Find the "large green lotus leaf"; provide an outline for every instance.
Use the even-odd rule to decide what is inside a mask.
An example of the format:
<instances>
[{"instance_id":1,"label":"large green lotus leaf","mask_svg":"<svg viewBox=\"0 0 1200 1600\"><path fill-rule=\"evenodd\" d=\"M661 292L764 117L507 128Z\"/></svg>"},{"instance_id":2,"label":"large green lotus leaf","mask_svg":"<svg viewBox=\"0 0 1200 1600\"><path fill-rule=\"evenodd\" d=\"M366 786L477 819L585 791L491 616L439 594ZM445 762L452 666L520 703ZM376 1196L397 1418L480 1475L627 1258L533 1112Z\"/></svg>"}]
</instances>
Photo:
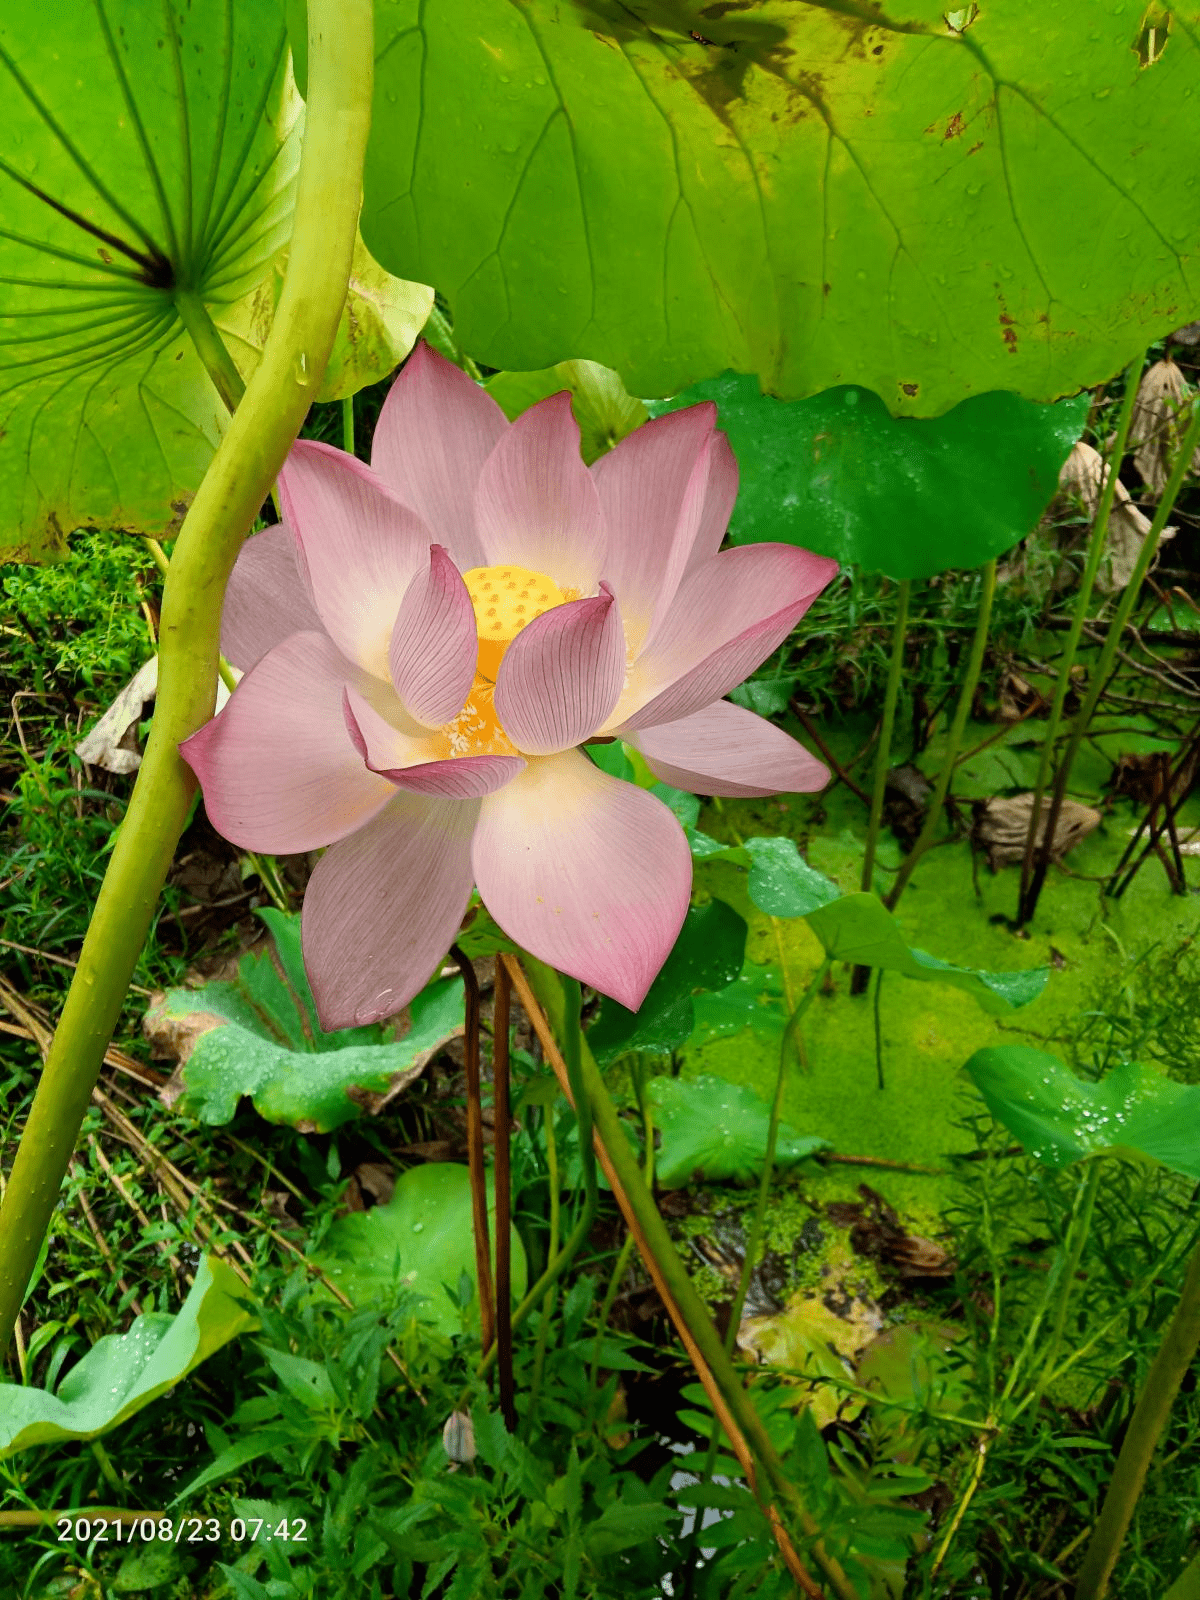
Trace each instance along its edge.
<instances>
[{"instance_id":1,"label":"large green lotus leaf","mask_svg":"<svg viewBox=\"0 0 1200 1600\"><path fill-rule=\"evenodd\" d=\"M637 1012L629 1010L610 998L603 998L597 1020L588 1031L587 1040L598 1063L603 1066L625 1051L669 1052L688 1038L694 1026L693 996L700 990L719 990L739 976L744 961L747 926L743 918L725 902L713 900L706 906L689 910L675 945Z\"/></svg>"},{"instance_id":2,"label":"large green lotus leaf","mask_svg":"<svg viewBox=\"0 0 1200 1600\"><path fill-rule=\"evenodd\" d=\"M784 541L900 579L927 577L951 567L972 568L1012 547L1032 530L1057 489L1059 470L1081 434L1091 399L1087 393L1047 406L1004 392L968 398L937 419L893 418L878 395L857 387L840 386L805 400L786 402L762 395L756 378L728 374L698 384L666 404L652 407L656 414L711 399L738 459L742 479L729 531L733 544Z\"/></svg>"},{"instance_id":3,"label":"large green lotus leaf","mask_svg":"<svg viewBox=\"0 0 1200 1600\"><path fill-rule=\"evenodd\" d=\"M222 1124L232 1120L241 1097L247 1095L265 1120L324 1133L361 1115L377 1095L391 1098L418 1077L432 1054L463 1028L462 978L434 979L408 1006L408 1029L400 1039L388 1043L383 1026L373 1025L327 1033L320 1029L300 950L300 919L265 907L258 913L270 929L275 949L262 947L243 956L234 980L215 980L195 989L172 989L154 1000L145 1020L146 1033L180 1058L182 1086L177 1108L205 1123Z\"/></svg>"},{"instance_id":4,"label":"large green lotus leaf","mask_svg":"<svg viewBox=\"0 0 1200 1600\"><path fill-rule=\"evenodd\" d=\"M651 1078L646 1091L655 1108L655 1123L662 1137L655 1163L656 1181L664 1188L682 1187L693 1181L750 1183L761 1173L766 1147L770 1108L750 1089L710 1075L688 1079L663 1076ZM780 1172L828 1145L824 1139L800 1134L786 1122L779 1125L774 1165Z\"/></svg>"},{"instance_id":5,"label":"large green lotus leaf","mask_svg":"<svg viewBox=\"0 0 1200 1600\"><path fill-rule=\"evenodd\" d=\"M160 536L174 531L203 476L227 421L225 409L178 316L177 293L196 295L230 336L248 370L269 326L290 231L303 109L290 74L282 0L63 0L50 15L35 5L6 4L0 17L0 559L34 559L63 553L65 535L78 526L117 528ZM384 375L411 346L432 291L390 279L362 251L333 356L329 393L344 394Z\"/></svg>"},{"instance_id":6,"label":"large green lotus leaf","mask_svg":"<svg viewBox=\"0 0 1200 1600\"><path fill-rule=\"evenodd\" d=\"M286 32L279 0L162 0L63 0L50 16L35 5L6 5L0 25L0 492L0 550L11 557L55 553L73 526L112 526L162 535L178 521L208 464L224 421L222 404L178 320L174 288L195 289L207 302L233 302L253 287L288 236L298 149L299 101L288 85Z\"/></svg>"},{"instance_id":7,"label":"large green lotus leaf","mask_svg":"<svg viewBox=\"0 0 1200 1600\"><path fill-rule=\"evenodd\" d=\"M389 1202L339 1219L331 1225L314 1260L319 1267L357 1306L394 1301L398 1291L406 1290L422 1298L418 1317L447 1335L461 1331L462 1316L445 1288L457 1295L461 1274L476 1282L469 1172L464 1165L442 1161L412 1168L400 1174ZM520 1301L526 1289L526 1257L515 1227L511 1233L513 1298ZM495 1238L494 1194L490 1170L487 1175L489 1238L494 1264Z\"/></svg>"},{"instance_id":8,"label":"large green lotus leaf","mask_svg":"<svg viewBox=\"0 0 1200 1600\"><path fill-rule=\"evenodd\" d=\"M236 1301L246 1288L230 1267L215 1256L201 1258L190 1292L176 1316L148 1312L135 1318L127 1333L101 1337L60 1383L57 1394L15 1384L0 1384L0 1458L37 1444L95 1438L115 1428L170 1389L223 1344L257 1325L255 1317Z\"/></svg>"},{"instance_id":9,"label":"large green lotus leaf","mask_svg":"<svg viewBox=\"0 0 1200 1600\"><path fill-rule=\"evenodd\" d=\"M1200 1180L1200 1087L1178 1084L1150 1066L1129 1062L1119 1064L1095 1084L1078 1078L1054 1056L1026 1046L1005 1045L980 1049L966 1062L966 1070L979 1089L993 1116L1039 1161L1054 1169L1105 1152L1145 1156L1189 1177Z\"/></svg>"},{"instance_id":10,"label":"large green lotus leaf","mask_svg":"<svg viewBox=\"0 0 1200 1600\"><path fill-rule=\"evenodd\" d=\"M759 374L768 392L795 399L850 382L875 392L893 412L935 417L969 395L1004 390L1048 401L1108 377L1149 342L1200 311L1193 269L1200 243L1200 185L1187 182L1188 154L1200 140L1200 14L1194 0L1173 9L1153 52L1145 49L1144 0L1023 0L947 11L942 0L898 0L878 6L770 0L715 6L704 0L382 0L376 9L376 88L362 227L367 246L390 272L436 284L451 304L458 341L478 359L500 369L537 369L588 357L617 370L633 394L666 396L723 370Z\"/></svg>"}]
</instances>

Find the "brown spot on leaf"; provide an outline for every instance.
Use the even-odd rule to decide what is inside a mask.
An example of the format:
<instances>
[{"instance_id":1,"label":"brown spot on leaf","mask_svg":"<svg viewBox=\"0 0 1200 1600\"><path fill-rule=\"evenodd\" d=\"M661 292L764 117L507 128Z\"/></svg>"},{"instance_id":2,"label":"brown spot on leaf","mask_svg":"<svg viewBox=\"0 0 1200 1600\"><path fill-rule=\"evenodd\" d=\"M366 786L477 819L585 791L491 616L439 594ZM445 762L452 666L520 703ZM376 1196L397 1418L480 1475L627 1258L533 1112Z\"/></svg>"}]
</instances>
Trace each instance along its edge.
<instances>
[{"instance_id":1,"label":"brown spot on leaf","mask_svg":"<svg viewBox=\"0 0 1200 1600\"><path fill-rule=\"evenodd\" d=\"M900 387L904 394L910 397L915 397L919 390L919 384L914 382L902 382Z\"/></svg>"},{"instance_id":2,"label":"brown spot on leaf","mask_svg":"<svg viewBox=\"0 0 1200 1600\"><path fill-rule=\"evenodd\" d=\"M948 121L946 131L943 137L943 142L959 137L965 129L965 123L961 112L955 112Z\"/></svg>"},{"instance_id":3,"label":"brown spot on leaf","mask_svg":"<svg viewBox=\"0 0 1200 1600\"><path fill-rule=\"evenodd\" d=\"M966 154L969 156L976 153L983 148L983 142L979 141L967 150Z\"/></svg>"}]
</instances>

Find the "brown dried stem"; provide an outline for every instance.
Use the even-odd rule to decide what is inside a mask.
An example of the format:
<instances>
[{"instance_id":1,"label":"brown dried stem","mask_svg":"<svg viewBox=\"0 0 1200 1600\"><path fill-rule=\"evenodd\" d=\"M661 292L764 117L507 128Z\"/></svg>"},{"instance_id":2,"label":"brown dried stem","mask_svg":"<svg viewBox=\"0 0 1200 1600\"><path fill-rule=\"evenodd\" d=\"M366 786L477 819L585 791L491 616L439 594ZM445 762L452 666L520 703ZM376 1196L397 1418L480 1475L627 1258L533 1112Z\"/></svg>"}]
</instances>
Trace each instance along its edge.
<instances>
[{"instance_id":1,"label":"brown dried stem","mask_svg":"<svg viewBox=\"0 0 1200 1600\"><path fill-rule=\"evenodd\" d=\"M494 1173L496 1220L496 1314L497 1368L501 1411L508 1431L516 1432L515 1389L513 1367L511 1286L511 1214L509 1068L509 1024L511 983L507 969L498 959L494 980L493 1044Z\"/></svg>"},{"instance_id":2,"label":"brown dried stem","mask_svg":"<svg viewBox=\"0 0 1200 1600\"><path fill-rule=\"evenodd\" d=\"M492 1279L482 1122L480 1064L480 1006L479 985L471 962L455 944L449 952L463 975L465 1006L464 1062L466 1081L466 1125L481 1333L481 1348L487 1352L495 1338L495 1303Z\"/></svg>"}]
</instances>

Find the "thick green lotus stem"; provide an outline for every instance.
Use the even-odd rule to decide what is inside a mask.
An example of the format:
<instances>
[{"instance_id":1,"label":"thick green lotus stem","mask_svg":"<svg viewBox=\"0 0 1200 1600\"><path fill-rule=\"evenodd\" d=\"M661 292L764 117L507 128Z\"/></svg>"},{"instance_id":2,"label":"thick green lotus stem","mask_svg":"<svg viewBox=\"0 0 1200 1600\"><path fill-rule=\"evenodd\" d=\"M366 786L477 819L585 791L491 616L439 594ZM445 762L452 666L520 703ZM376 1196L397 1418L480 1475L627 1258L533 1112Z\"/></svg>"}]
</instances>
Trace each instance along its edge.
<instances>
[{"instance_id":1,"label":"thick green lotus stem","mask_svg":"<svg viewBox=\"0 0 1200 1600\"><path fill-rule=\"evenodd\" d=\"M708 1312L678 1254L652 1196L586 1040L581 1040L582 1090L596 1130L658 1268L698 1350L711 1371L727 1408L779 1499L811 1543L813 1559L820 1566L838 1600L857 1600L856 1592L836 1559L824 1548L820 1528L805 1507L753 1403L740 1380ZM532 991L562 1038L563 1012L562 981L552 969L527 956L521 959Z\"/></svg>"},{"instance_id":2,"label":"thick green lotus stem","mask_svg":"<svg viewBox=\"0 0 1200 1600\"><path fill-rule=\"evenodd\" d=\"M1153 1455L1182 1382L1200 1347L1200 1247L1196 1248L1190 1260L1179 1303L1165 1333L1132 1415L1106 1495L1077 1579L1074 1600L1100 1600L1104 1596Z\"/></svg>"},{"instance_id":3,"label":"thick green lotus stem","mask_svg":"<svg viewBox=\"0 0 1200 1600\"><path fill-rule=\"evenodd\" d=\"M865 892L871 892L876 850L886 792L886 782L890 767L892 739L906 644L911 581L907 579L899 582L897 597L897 611L892 634L888 673L876 759L869 824L860 887Z\"/></svg>"},{"instance_id":4,"label":"thick green lotus stem","mask_svg":"<svg viewBox=\"0 0 1200 1600\"><path fill-rule=\"evenodd\" d=\"M319 388L344 302L360 203L362 166L369 123L373 69L372 0L309 0L309 97L289 261L281 298L263 356L180 530L164 589L160 637L160 685L150 737L0 1209L0 1351L5 1351L83 1119L194 793L194 777L178 753L178 743L210 718L214 706L222 596L237 553Z\"/></svg>"},{"instance_id":5,"label":"thick green lotus stem","mask_svg":"<svg viewBox=\"0 0 1200 1600\"><path fill-rule=\"evenodd\" d=\"M949 733L944 759L934 787L920 835L903 864L892 888L883 901L889 911L894 909L921 858L932 845L963 738L983 663L995 590L997 564L994 557L981 569L981 592L976 625L965 675Z\"/></svg>"},{"instance_id":6,"label":"thick green lotus stem","mask_svg":"<svg viewBox=\"0 0 1200 1600\"><path fill-rule=\"evenodd\" d=\"M1108 526L1131 424L1145 353L1130 364L1125 373L1125 392L1094 522L1089 536L1083 573L1042 739L1038 770L1033 792L1033 801L1022 866L1018 911L1018 925L1027 920L1025 908L1032 876L1039 822L1064 704L1095 581L1106 545Z\"/></svg>"},{"instance_id":7,"label":"thick green lotus stem","mask_svg":"<svg viewBox=\"0 0 1200 1600\"><path fill-rule=\"evenodd\" d=\"M200 296L193 291L177 289L174 295L176 309L222 400L231 414L235 411L245 393L245 384L221 336Z\"/></svg>"},{"instance_id":8,"label":"thick green lotus stem","mask_svg":"<svg viewBox=\"0 0 1200 1600\"><path fill-rule=\"evenodd\" d=\"M874 867L890 764L895 716L906 643L911 580L902 580L899 584L897 599L897 612L892 635L888 673L874 773L872 797L860 886L863 892L871 892L873 888ZM851 979L851 993L864 993L871 969L861 965L854 968Z\"/></svg>"},{"instance_id":9,"label":"thick green lotus stem","mask_svg":"<svg viewBox=\"0 0 1200 1600\"><path fill-rule=\"evenodd\" d=\"M1151 525L1145 536L1129 581L1111 618L1098 663L1090 678L1087 692L1073 723L1066 750L1057 774L1045 834L1045 842L1038 854L1027 897L1021 907L1019 921L1026 922L1033 916L1048 869L1052 844L1074 761L1102 694L1107 687L1124 630L1138 598L1142 584L1157 550L1161 533L1171 512L1200 440L1200 408L1199 404L1194 410Z\"/></svg>"},{"instance_id":10,"label":"thick green lotus stem","mask_svg":"<svg viewBox=\"0 0 1200 1600\"><path fill-rule=\"evenodd\" d=\"M1200 1600L1200 1555L1197 1555L1179 1576L1164 1596L1162 1600Z\"/></svg>"}]
</instances>

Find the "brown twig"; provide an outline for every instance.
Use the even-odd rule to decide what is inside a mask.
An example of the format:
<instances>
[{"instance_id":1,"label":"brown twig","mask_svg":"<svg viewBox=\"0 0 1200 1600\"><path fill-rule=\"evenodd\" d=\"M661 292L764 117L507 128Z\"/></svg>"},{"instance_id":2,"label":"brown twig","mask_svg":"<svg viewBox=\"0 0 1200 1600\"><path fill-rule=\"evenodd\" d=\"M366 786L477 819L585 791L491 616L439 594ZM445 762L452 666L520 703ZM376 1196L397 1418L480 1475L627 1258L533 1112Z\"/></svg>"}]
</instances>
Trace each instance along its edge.
<instances>
[{"instance_id":1,"label":"brown twig","mask_svg":"<svg viewBox=\"0 0 1200 1600\"><path fill-rule=\"evenodd\" d=\"M817 1150L812 1157L820 1164L839 1164L868 1167L927 1175L947 1175L947 1169L861 1155L845 1154Z\"/></svg>"},{"instance_id":2,"label":"brown twig","mask_svg":"<svg viewBox=\"0 0 1200 1600\"><path fill-rule=\"evenodd\" d=\"M494 1169L496 1219L496 1318L497 1370L501 1412L510 1434L517 1431L511 1316L511 1210L509 1072L509 1023L511 984L507 969L497 960L493 996L493 1079Z\"/></svg>"},{"instance_id":3,"label":"brown twig","mask_svg":"<svg viewBox=\"0 0 1200 1600\"><path fill-rule=\"evenodd\" d=\"M610 1161L606 1149L597 1134L594 1139L597 1156L646 1267L705 1390L717 1418L726 1435L752 1490L757 1494L755 1465L748 1445L728 1409L713 1374L701 1354L661 1272L634 1211ZM548 1021L515 958L501 954L497 962L504 965L568 1103L572 1104L567 1068ZM821 1600L822 1591L802 1564L774 1505L769 1506L768 1513L776 1543L796 1584L810 1600Z\"/></svg>"},{"instance_id":4,"label":"brown twig","mask_svg":"<svg viewBox=\"0 0 1200 1600\"><path fill-rule=\"evenodd\" d=\"M790 702L790 708L835 774L837 780L843 783L869 810L871 802L870 798L862 788L849 776L849 771L841 766L823 739L814 721L794 698Z\"/></svg>"},{"instance_id":5,"label":"brown twig","mask_svg":"<svg viewBox=\"0 0 1200 1600\"><path fill-rule=\"evenodd\" d=\"M102 1257L112 1267L113 1257L109 1246L100 1229L89 1203L85 1190L81 1184L77 1191L77 1197L86 1220ZM141 1315L141 1305L123 1276L118 1272L117 1283L136 1315ZM73 1177L78 1177L76 1162L73 1157L68 1168Z\"/></svg>"},{"instance_id":6,"label":"brown twig","mask_svg":"<svg viewBox=\"0 0 1200 1600\"><path fill-rule=\"evenodd\" d=\"M479 988L472 964L459 946L453 945L450 953L463 976L465 1005L464 1064L466 1080L466 1126L480 1316L481 1346L484 1351L489 1350L495 1338L495 1303L491 1271L482 1121L480 1063Z\"/></svg>"}]
</instances>

